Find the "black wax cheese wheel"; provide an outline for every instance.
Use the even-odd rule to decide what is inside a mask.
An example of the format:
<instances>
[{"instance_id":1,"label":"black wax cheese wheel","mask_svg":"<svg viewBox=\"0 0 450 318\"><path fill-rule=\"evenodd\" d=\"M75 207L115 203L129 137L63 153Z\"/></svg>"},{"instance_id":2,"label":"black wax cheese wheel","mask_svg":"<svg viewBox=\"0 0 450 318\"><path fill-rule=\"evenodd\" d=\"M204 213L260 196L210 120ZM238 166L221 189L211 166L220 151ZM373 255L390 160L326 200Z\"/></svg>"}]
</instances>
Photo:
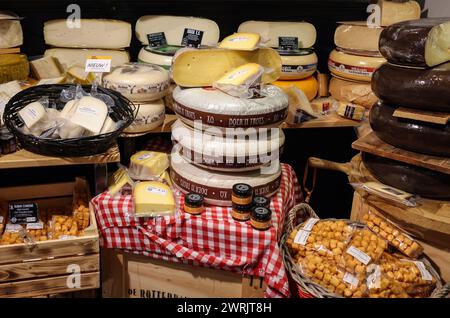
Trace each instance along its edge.
<instances>
[{"instance_id":1,"label":"black wax cheese wheel","mask_svg":"<svg viewBox=\"0 0 450 318\"><path fill-rule=\"evenodd\" d=\"M450 175L434 171L420 167L393 160L384 158L366 153L363 153L363 160L364 164L374 177L382 183L407 192L426 198L442 200L450 200Z\"/></svg>"},{"instance_id":2,"label":"black wax cheese wheel","mask_svg":"<svg viewBox=\"0 0 450 318\"><path fill-rule=\"evenodd\" d=\"M429 69L421 69L401 67L396 66L386 63L376 70L372 79L372 90L378 97L388 104L428 111L437 111L450 112L450 63L446 63Z\"/></svg>"},{"instance_id":3,"label":"black wax cheese wheel","mask_svg":"<svg viewBox=\"0 0 450 318\"><path fill-rule=\"evenodd\" d=\"M442 125L395 117L393 115L396 108L381 102L379 102L372 107L370 113L370 123L371 127L377 136L385 142L399 148L411 151L430 155L450 157L450 124Z\"/></svg>"},{"instance_id":4,"label":"black wax cheese wheel","mask_svg":"<svg viewBox=\"0 0 450 318\"><path fill-rule=\"evenodd\" d=\"M450 32L450 18L431 18L429 19L423 19L400 22L392 25L383 30L380 36L379 47L381 54L390 62L395 64L404 65L419 66L423 67L428 66L433 66L450 60L450 52L448 52L448 48Z\"/></svg>"}]
</instances>

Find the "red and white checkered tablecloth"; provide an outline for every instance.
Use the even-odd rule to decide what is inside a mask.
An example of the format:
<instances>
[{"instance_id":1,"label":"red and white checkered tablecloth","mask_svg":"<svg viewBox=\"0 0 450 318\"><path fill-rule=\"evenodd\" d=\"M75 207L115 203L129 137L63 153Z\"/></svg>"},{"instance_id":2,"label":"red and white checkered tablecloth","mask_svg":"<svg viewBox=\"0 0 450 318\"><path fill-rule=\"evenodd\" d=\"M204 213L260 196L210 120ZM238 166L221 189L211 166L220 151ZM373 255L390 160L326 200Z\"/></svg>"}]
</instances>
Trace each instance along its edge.
<instances>
[{"instance_id":1,"label":"red and white checkered tablecloth","mask_svg":"<svg viewBox=\"0 0 450 318\"><path fill-rule=\"evenodd\" d=\"M290 295L287 276L278 244L282 231L284 217L293 206L303 200L302 193L295 173L291 166L282 163L282 176L281 189L272 197L271 204L273 226L270 230L262 231L255 230L248 223L240 223L231 218L231 208L208 206L203 214L199 216L194 216L181 212L179 208L174 216L170 216L146 219L133 217L133 196L110 196L108 192L99 195L92 200L99 228L102 235L100 242L102 247L123 249L129 252L146 255L153 258L174 262L181 262L199 266L203 266L263 277L267 286L265 297L286 297ZM179 190L173 190L179 207L183 204L184 196Z\"/></svg>"}]
</instances>

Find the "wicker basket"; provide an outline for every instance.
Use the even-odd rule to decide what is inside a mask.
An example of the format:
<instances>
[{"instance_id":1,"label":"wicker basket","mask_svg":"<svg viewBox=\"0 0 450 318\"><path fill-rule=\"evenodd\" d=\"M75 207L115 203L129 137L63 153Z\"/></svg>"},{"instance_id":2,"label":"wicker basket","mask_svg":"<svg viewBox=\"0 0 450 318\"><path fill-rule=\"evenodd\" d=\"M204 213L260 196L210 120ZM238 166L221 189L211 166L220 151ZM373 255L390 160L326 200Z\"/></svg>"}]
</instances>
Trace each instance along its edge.
<instances>
[{"instance_id":1,"label":"wicker basket","mask_svg":"<svg viewBox=\"0 0 450 318\"><path fill-rule=\"evenodd\" d=\"M114 105L111 110L110 116L117 121L121 120L125 122L118 130L108 133L94 136L65 139L49 139L39 138L32 135L24 134L16 124L20 121L18 117L18 112L27 105L32 102L37 101L43 97L48 97L49 101L58 101L62 90L75 85L62 84L58 85L42 85L31 87L20 92L10 99L5 107L4 116L4 122L7 127L18 139L23 148L35 153L53 156L85 156L103 153L116 143L117 138L125 128L129 126L133 121L135 117L135 105L119 93L112 90L100 87L96 88L98 92L109 96L114 100ZM61 110L65 103L57 102L57 108ZM83 86L84 91L90 91L91 86Z\"/></svg>"},{"instance_id":2,"label":"wicker basket","mask_svg":"<svg viewBox=\"0 0 450 318\"><path fill-rule=\"evenodd\" d=\"M311 217L318 217L312 208L307 204L303 203L295 206L289 213L286 218L285 231L281 240L281 250L285 267L291 278L296 284L298 289L298 293L301 298L342 298L341 296L331 293L325 288L311 281L308 277L304 276L296 264L291 255L286 242L292 231L308 218ZM431 296L433 298L450 298L450 284L443 286L438 274L426 258L420 260L425 263L433 276L437 278L437 285Z\"/></svg>"}]
</instances>

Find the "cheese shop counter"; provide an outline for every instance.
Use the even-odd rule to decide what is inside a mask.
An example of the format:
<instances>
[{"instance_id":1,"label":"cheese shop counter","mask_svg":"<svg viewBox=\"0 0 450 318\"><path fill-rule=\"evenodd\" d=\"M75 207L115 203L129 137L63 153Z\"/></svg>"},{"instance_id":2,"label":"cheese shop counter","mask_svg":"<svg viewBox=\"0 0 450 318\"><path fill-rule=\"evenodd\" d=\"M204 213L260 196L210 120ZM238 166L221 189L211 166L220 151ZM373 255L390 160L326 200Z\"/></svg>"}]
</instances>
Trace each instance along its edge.
<instances>
[{"instance_id":1,"label":"cheese shop counter","mask_svg":"<svg viewBox=\"0 0 450 318\"><path fill-rule=\"evenodd\" d=\"M235 221L232 217L232 207L224 207L205 205L204 212L199 215L192 215L184 212L182 207L185 201L185 195L173 187L176 210L175 215L152 218L135 218L134 213L133 195L117 194L113 196L108 192L101 193L91 201L102 237L102 247L108 249L119 249L123 252L130 252L174 263L181 263L224 270L236 273L261 277L267 287L265 293L265 297L289 297L290 293L287 274L284 267L278 243L282 230L284 217L295 204L303 200L302 194L293 168L286 164L281 164L281 189L271 198L270 207L272 214L272 225L269 230L257 230L250 225L250 221L244 222Z\"/></svg>"}]
</instances>

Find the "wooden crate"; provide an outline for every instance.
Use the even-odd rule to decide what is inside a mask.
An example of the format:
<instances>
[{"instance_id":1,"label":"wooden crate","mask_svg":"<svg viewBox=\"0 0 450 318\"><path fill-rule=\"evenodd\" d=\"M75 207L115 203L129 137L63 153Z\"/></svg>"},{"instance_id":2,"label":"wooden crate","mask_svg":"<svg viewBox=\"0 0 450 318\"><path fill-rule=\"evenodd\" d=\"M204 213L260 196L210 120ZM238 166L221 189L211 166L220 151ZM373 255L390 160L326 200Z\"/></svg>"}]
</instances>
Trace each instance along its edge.
<instances>
[{"instance_id":1,"label":"wooden crate","mask_svg":"<svg viewBox=\"0 0 450 318\"><path fill-rule=\"evenodd\" d=\"M5 245L0 246L0 297L31 297L99 288L100 280L99 238L94 213L91 207L90 212L90 225L84 232L84 236L65 240L54 240L38 242L32 245L21 244ZM88 186L85 180L77 178L76 182L61 183L5 188L0 188L0 202L14 201L21 202L38 202L39 206L46 207L57 207L72 206L72 199L74 190L81 186L88 190Z\"/></svg>"},{"instance_id":2,"label":"wooden crate","mask_svg":"<svg viewBox=\"0 0 450 318\"><path fill-rule=\"evenodd\" d=\"M107 298L115 297L126 298L205 298L209 297L216 298L262 298L265 290L263 279L258 277L244 276L225 271L157 260L148 257L111 249L101 249L102 267L102 297Z\"/></svg>"}]
</instances>

